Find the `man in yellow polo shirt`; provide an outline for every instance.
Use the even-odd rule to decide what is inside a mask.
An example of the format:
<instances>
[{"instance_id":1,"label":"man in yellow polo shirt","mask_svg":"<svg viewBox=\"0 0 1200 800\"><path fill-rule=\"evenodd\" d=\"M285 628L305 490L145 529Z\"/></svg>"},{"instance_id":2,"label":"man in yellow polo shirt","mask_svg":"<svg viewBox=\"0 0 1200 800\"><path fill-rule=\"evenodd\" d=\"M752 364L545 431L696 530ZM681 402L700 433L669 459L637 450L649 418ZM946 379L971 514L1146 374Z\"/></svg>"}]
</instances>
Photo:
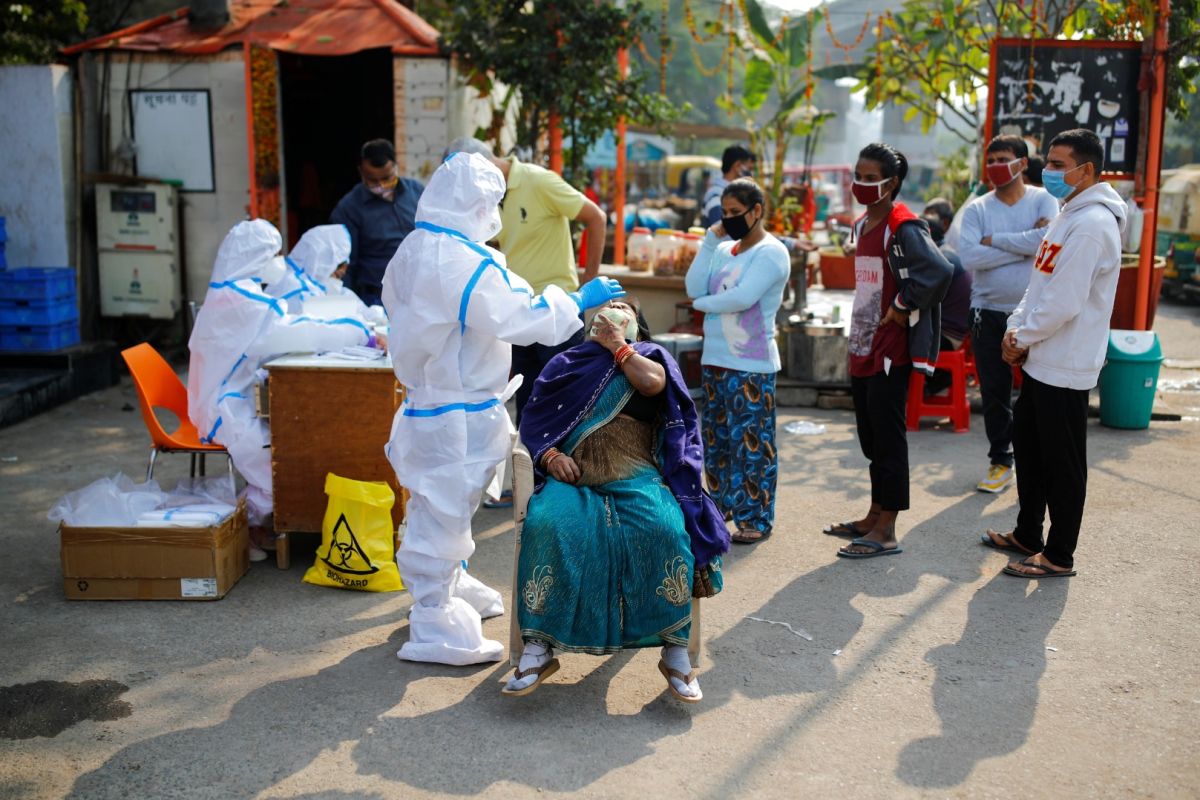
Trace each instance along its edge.
<instances>
[{"instance_id":1,"label":"man in yellow polo shirt","mask_svg":"<svg viewBox=\"0 0 1200 800\"><path fill-rule=\"evenodd\" d=\"M453 141L446 152L475 152L490 158L505 176L507 190L501 205L502 229L498 236L499 249L505 254L508 268L529 282L538 295L551 283L570 293L580 286L570 229L572 219L583 223L587 232L587 252L585 256L583 283L597 276L605 241L607 221L603 211L554 172L538 166L521 162L515 158L497 159L488 146L476 139L461 138ZM557 346L532 345L512 347L512 371L525 377L515 397L518 426L523 408L542 369L556 354L583 342L585 333L582 329L574 337Z\"/></svg>"}]
</instances>

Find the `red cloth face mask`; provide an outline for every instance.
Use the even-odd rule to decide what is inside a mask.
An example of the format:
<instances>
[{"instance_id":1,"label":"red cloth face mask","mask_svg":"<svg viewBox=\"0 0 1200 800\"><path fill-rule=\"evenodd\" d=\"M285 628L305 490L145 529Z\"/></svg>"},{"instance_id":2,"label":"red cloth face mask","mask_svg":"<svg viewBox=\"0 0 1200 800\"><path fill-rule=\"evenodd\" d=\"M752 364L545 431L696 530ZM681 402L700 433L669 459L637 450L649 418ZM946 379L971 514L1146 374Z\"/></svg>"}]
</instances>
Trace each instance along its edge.
<instances>
[{"instance_id":1,"label":"red cloth face mask","mask_svg":"<svg viewBox=\"0 0 1200 800\"><path fill-rule=\"evenodd\" d=\"M872 183L867 183L856 181L852 182L852 194L859 203L866 206L872 205L882 200L886 196L882 187L891 179L886 177L884 180Z\"/></svg>"},{"instance_id":2,"label":"red cloth face mask","mask_svg":"<svg viewBox=\"0 0 1200 800\"><path fill-rule=\"evenodd\" d=\"M989 182L995 187L998 188L1005 186L1021 175L1021 171L1018 168L1021 159L1015 159L1011 161L1002 163L995 163L986 165L986 171Z\"/></svg>"}]
</instances>

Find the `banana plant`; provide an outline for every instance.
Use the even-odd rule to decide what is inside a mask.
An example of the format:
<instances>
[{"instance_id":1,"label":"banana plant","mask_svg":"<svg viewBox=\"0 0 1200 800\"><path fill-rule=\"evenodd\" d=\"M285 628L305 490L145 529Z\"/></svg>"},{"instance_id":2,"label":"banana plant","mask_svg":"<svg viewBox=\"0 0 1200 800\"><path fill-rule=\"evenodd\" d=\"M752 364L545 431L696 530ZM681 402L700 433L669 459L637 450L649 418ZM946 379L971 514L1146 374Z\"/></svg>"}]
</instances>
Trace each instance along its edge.
<instances>
[{"instance_id":1,"label":"banana plant","mask_svg":"<svg viewBox=\"0 0 1200 800\"><path fill-rule=\"evenodd\" d=\"M740 96L727 93L717 100L718 105L730 115L740 117L748 133L752 149L758 156L759 179L768 161L773 165L767 192L773 206L778 206L781 194L784 161L790 144L795 137L813 137L834 114L816 109L811 102L813 79L808 68L812 29L820 20L822 11L817 10L793 20L785 17L774 29L769 23L758 0L744 0L744 26L740 26L737 34L746 62Z\"/></svg>"}]
</instances>

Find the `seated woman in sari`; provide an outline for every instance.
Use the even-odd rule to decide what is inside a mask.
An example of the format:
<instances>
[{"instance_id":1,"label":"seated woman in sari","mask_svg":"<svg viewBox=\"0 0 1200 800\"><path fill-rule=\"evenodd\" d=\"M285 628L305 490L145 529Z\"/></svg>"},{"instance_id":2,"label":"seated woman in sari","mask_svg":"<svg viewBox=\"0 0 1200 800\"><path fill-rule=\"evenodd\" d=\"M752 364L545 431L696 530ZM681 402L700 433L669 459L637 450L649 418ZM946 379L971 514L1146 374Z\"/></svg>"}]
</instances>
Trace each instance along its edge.
<instances>
[{"instance_id":1,"label":"seated woman in sari","mask_svg":"<svg viewBox=\"0 0 1200 800\"><path fill-rule=\"evenodd\" d=\"M721 590L720 555L728 550L730 538L715 504L702 488L703 451L697 413L676 363L663 348L651 342L635 300L626 296L596 314L588 341L554 357L543 370L523 411L520 434L535 464L535 493L530 500L522 536L517 575L518 620L525 646L518 668L503 690L506 695L526 695L559 668L554 650L604 655L628 648L663 647L659 667L673 695L686 702L697 702L703 697L688 655L692 597L710 597Z\"/></svg>"}]
</instances>

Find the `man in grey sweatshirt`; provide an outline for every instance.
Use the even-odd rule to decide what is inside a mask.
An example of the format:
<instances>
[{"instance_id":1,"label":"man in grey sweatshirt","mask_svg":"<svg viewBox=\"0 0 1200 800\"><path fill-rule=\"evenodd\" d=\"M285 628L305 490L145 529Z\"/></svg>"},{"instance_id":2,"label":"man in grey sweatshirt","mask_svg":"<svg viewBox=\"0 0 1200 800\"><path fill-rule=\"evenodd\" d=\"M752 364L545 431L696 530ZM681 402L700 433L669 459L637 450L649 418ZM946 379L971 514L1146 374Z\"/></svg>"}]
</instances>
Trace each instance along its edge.
<instances>
[{"instance_id":1,"label":"man in grey sweatshirt","mask_svg":"<svg viewBox=\"0 0 1200 800\"><path fill-rule=\"evenodd\" d=\"M1013 373L1001 356L1001 343L1009 314L1016 308L1029 282L1035 254L1050 221L1058 214L1058 202L1043 189L1026 185L1021 177L1028 162L1028 146L1019 136L1003 135L993 138L986 148L986 173L994 190L969 202L963 213L957 251L964 267L971 273L972 286L969 322L983 405L985 428L989 443L989 467L987 475L976 484L979 491L999 493L1013 482L1012 423Z\"/></svg>"},{"instance_id":2,"label":"man in grey sweatshirt","mask_svg":"<svg viewBox=\"0 0 1200 800\"><path fill-rule=\"evenodd\" d=\"M1086 494L1086 439L1089 390L1095 386L1106 355L1109 325L1121 263L1121 233L1126 221L1126 203L1108 184L1100 181L1105 149L1094 132L1078 129L1058 134L1050 143L1043 179L1046 190L1065 201L1060 214L1049 227L1035 259L1035 267L1023 299L1010 317L1002 348L1006 362L1023 367L1023 386L1013 414L1019 512L1015 530L1004 535L989 529L982 543L1027 556L1006 566L1005 573L1024 578L1045 578L1075 575L1073 554L1077 544ZM1052 523L1044 540L1042 531L1047 509Z\"/></svg>"}]
</instances>

